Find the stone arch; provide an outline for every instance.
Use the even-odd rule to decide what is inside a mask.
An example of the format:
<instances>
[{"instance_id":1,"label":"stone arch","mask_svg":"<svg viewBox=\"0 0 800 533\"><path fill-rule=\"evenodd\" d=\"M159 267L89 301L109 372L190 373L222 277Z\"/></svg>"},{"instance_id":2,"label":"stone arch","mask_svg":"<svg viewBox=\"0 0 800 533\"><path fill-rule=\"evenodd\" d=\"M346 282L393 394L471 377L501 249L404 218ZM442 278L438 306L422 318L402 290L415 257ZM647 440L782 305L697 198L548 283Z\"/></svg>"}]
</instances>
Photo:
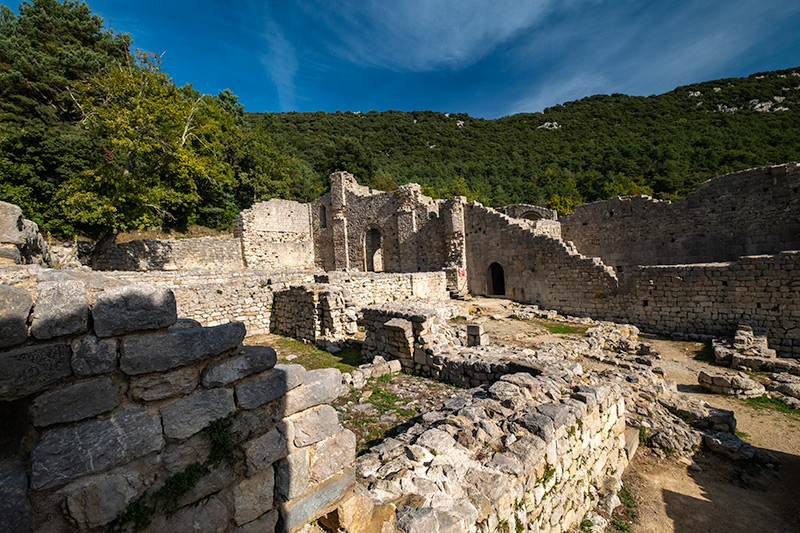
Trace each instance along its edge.
<instances>
[{"instance_id":1,"label":"stone arch","mask_svg":"<svg viewBox=\"0 0 800 533\"><path fill-rule=\"evenodd\" d=\"M504 296L506 294L504 270L502 266L496 262L494 262L489 265L487 278L489 291L488 291L490 295Z\"/></svg>"},{"instance_id":2,"label":"stone arch","mask_svg":"<svg viewBox=\"0 0 800 533\"><path fill-rule=\"evenodd\" d=\"M383 236L381 230L374 226L367 229L364 235L363 241L364 259L364 271L380 272L384 271L384 263L383 259L384 253L383 248Z\"/></svg>"},{"instance_id":3,"label":"stone arch","mask_svg":"<svg viewBox=\"0 0 800 533\"><path fill-rule=\"evenodd\" d=\"M521 218L529 220L534 221L540 220L545 218L544 214L541 214L543 213L532 210L531 210L522 214L520 217Z\"/></svg>"}]
</instances>

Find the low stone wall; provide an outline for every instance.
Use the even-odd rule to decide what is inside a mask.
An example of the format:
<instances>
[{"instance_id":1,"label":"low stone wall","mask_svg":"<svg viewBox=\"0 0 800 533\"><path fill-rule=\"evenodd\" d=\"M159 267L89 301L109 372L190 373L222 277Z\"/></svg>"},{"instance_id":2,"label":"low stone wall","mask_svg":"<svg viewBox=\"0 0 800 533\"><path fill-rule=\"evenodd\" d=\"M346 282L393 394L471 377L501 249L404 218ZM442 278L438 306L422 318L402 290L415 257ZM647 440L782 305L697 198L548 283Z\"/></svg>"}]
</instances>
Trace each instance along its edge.
<instances>
[{"instance_id":1,"label":"low stone wall","mask_svg":"<svg viewBox=\"0 0 800 533\"><path fill-rule=\"evenodd\" d=\"M408 300L421 299L433 301L446 301L450 298L447 286L447 280L445 272L441 271L433 272L397 273L329 272L315 276L316 281L320 283L326 283L347 289L354 305L359 308L377 303L401 300Z\"/></svg>"},{"instance_id":2,"label":"low stone wall","mask_svg":"<svg viewBox=\"0 0 800 533\"><path fill-rule=\"evenodd\" d=\"M325 284L309 284L311 285L293 286L288 289L276 292L274 297L273 318L271 328L274 333L314 343L334 342L353 335L357 332L357 312L353 305L348 305L344 290Z\"/></svg>"},{"instance_id":3,"label":"low stone wall","mask_svg":"<svg viewBox=\"0 0 800 533\"><path fill-rule=\"evenodd\" d=\"M577 526L586 514L621 485L621 476L636 446L626 447L624 412L625 404L618 385L582 386L548 401L539 400L543 391L565 385L553 383L551 378L535 378L526 372L506 376L492 385L457 393L445 405L443 410L424 414L423 421L400 436L385 441L356 460L358 476L366 481L373 500L398 505L396 530L409 533L435 530L464 532L521 531L560 532ZM415 505L408 505L408 494L414 494Z\"/></svg>"},{"instance_id":4,"label":"low stone wall","mask_svg":"<svg viewBox=\"0 0 800 533\"><path fill-rule=\"evenodd\" d=\"M152 239L138 240L113 244L104 250L102 254L96 255L92 258L92 267L97 270L144 271L201 269L212 271L236 270L242 268L242 255L239 240L234 238L202 237L200 238L158 240Z\"/></svg>"},{"instance_id":5,"label":"low stone wall","mask_svg":"<svg viewBox=\"0 0 800 533\"><path fill-rule=\"evenodd\" d=\"M129 285L94 293L79 277L35 285L32 291L0 283L0 424L0 530L37 533L100 529L127 521L148 532L169 531L228 532L293 531L314 518L328 513L353 492L355 436L340 427L335 410L329 405L344 389L338 369L307 371L298 365L277 365L274 349L241 346L246 327L237 321L214 327L201 327L193 321L178 321L173 292L163 288Z\"/></svg>"}]
</instances>

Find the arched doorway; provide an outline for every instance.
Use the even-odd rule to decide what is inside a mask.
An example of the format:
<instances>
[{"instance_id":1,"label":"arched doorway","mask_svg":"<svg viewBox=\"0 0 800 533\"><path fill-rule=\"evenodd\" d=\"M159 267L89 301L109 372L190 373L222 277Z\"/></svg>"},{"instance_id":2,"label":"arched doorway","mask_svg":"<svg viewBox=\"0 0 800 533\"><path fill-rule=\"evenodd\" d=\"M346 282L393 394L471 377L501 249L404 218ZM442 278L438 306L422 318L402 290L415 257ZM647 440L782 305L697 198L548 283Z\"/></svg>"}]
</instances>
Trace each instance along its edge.
<instances>
[{"instance_id":1,"label":"arched doorway","mask_svg":"<svg viewBox=\"0 0 800 533\"><path fill-rule=\"evenodd\" d=\"M489 295L505 295L505 290L504 269L499 263L493 262L489 267L488 277L489 285Z\"/></svg>"},{"instance_id":2,"label":"arched doorway","mask_svg":"<svg viewBox=\"0 0 800 533\"><path fill-rule=\"evenodd\" d=\"M383 264L382 237L380 230L376 228L372 228L365 233L364 240L365 271L383 272Z\"/></svg>"}]
</instances>

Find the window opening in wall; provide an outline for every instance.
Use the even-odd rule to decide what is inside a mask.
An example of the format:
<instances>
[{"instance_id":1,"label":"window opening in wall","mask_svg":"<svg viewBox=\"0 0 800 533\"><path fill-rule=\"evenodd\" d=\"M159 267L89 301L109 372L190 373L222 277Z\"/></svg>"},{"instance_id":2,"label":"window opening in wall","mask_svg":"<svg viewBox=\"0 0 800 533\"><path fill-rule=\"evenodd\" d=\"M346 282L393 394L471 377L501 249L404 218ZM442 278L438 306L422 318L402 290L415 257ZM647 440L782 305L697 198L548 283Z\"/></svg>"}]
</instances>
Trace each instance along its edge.
<instances>
[{"instance_id":1,"label":"window opening in wall","mask_svg":"<svg viewBox=\"0 0 800 533\"><path fill-rule=\"evenodd\" d=\"M493 262L489 267L489 279L490 283L489 290L490 295L505 295L505 290L504 271L502 266L498 262Z\"/></svg>"},{"instance_id":2,"label":"window opening in wall","mask_svg":"<svg viewBox=\"0 0 800 533\"><path fill-rule=\"evenodd\" d=\"M364 239L365 271L381 272L384 270L383 265L382 237L380 231L380 230L373 228L366 232Z\"/></svg>"},{"instance_id":3,"label":"window opening in wall","mask_svg":"<svg viewBox=\"0 0 800 533\"><path fill-rule=\"evenodd\" d=\"M523 214L520 218L527 219L527 220L536 221L541 219L544 218L542 214L535 211L528 211Z\"/></svg>"},{"instance_id":4,"label":"window opening in wall","mask_svg":"<svg viewBox=\"0 0 800 533\"><path fill-rule=\"evenodd\" d=\"M320 206L319 213L319 220L320 228L326 228L327 226L326 207L324 206Z\"/></svg>"}]
</instances>

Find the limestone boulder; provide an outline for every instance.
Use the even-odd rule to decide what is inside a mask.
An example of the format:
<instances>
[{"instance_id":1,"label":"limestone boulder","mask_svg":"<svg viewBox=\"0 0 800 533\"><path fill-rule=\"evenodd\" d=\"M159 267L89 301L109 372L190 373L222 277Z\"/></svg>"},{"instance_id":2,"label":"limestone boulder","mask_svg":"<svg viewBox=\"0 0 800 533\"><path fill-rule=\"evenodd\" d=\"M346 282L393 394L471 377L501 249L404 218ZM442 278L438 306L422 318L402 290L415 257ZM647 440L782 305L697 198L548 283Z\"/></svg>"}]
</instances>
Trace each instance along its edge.
<instances>
[{"instance_id":1,"label":"limestone boulder","mask_svg":"<svg viewBox=\"0 0 800 533\"><path fill-rule=\"evenodd\" d=\"M174 295L171 290L145 285L127 285L106 290L96 295L91 310L96 335L100 338L119 335L135 331L165 328L177 322L177 309Z\"/></svg>"},{"instance_id":2,"label":"limestone boulder","mask_svg":"<svg viewBox=\"0 0 800 533\"><path fill-rule=\"evenodd\" d=\"M28 337L27 322L33 303L29 294L23 289L0 283L0 349L23 343Z\"/></svg>"},{"instance_id":3,"label":"limestone boulder","mask_svg":"<svg viewBox=\"0 0 800 533\"><path fill-rule=\"evenodd\" d=\"M5 243L17 245L23 245L25 242L25 236L23 232L23 218L21 208L13 204L0 201L0 243Z\"/></svg>"},{"instance_id":4,"label":"limestone boulder","mask_svg":"<svg viewBox=\"0 0 800 533\"><path fill-rule=\"evenodd\" d=\"M116 369L118 360L118 340L114 339L99 339L93 335L87 335L74 340L71 345L72 350L71 365L76 375L81 376L89 376L108 373Z\"/></svg>"},{"instance_id":5,"label":"limestone boulder","mask_svg":"<svg viewBox=\"0 0 800 533\"><path fill-rule=\"evenodd\" d=\"M227 416L235 410L235 405L232 391L225 389L214 389L196 393L186 398L170 404L161 409L164 433L167 437L177 439L185 439L200 431L213 421Z\"/></svg>"},{"instance_id":6,"label":"limestone boulder","mask_svg":"<svg viewBox=\"0 0 800 533\"><path fill-rule=\"evenodd\" d=\"M42 390L61 379L71 375L71 369L70 365L71 351L70 346L66 344L47 344L45 345L36 345L0 353L0 401L14 400Z\"/></svg>"},{"instance_id":7,"label":"limestone boulder","mask_svg":"<svg viewBox=\"0 0 800 533\"><path fill-rule=\"evenodd\" d=\"M74 384L42 394L35 399L31 408L34 426L43 427L61 423L73 422L96 416L114 409L120 402L118 387L107 377L103 377L84 382Z\"/></svg>"},{"instance_id":8,"label":"limestone boulder","mask_svg":"<svg viewBox=\"0 0 800 533\"><path fill-rule=\"evenodd\" d=\"M219 387L224 386L254 374L262 372L274 367L278 356L273 348L262 346L244 346L239 354L209 365L203 370L202 382L205 388Z\"/></svg>"},{"instance_id":9,"label":"limestone boulder","mask_svg":"<svg viewBox=\"0 0 800 533\"><path fill-rule=\"evenodd\" d=\"M73 280L59 282L49 282L40 284L30 332L35 339L44 340L61 336L84 332L88 329L89 301L86 286L81 281Z\"/></svg>"}]
</instances>

